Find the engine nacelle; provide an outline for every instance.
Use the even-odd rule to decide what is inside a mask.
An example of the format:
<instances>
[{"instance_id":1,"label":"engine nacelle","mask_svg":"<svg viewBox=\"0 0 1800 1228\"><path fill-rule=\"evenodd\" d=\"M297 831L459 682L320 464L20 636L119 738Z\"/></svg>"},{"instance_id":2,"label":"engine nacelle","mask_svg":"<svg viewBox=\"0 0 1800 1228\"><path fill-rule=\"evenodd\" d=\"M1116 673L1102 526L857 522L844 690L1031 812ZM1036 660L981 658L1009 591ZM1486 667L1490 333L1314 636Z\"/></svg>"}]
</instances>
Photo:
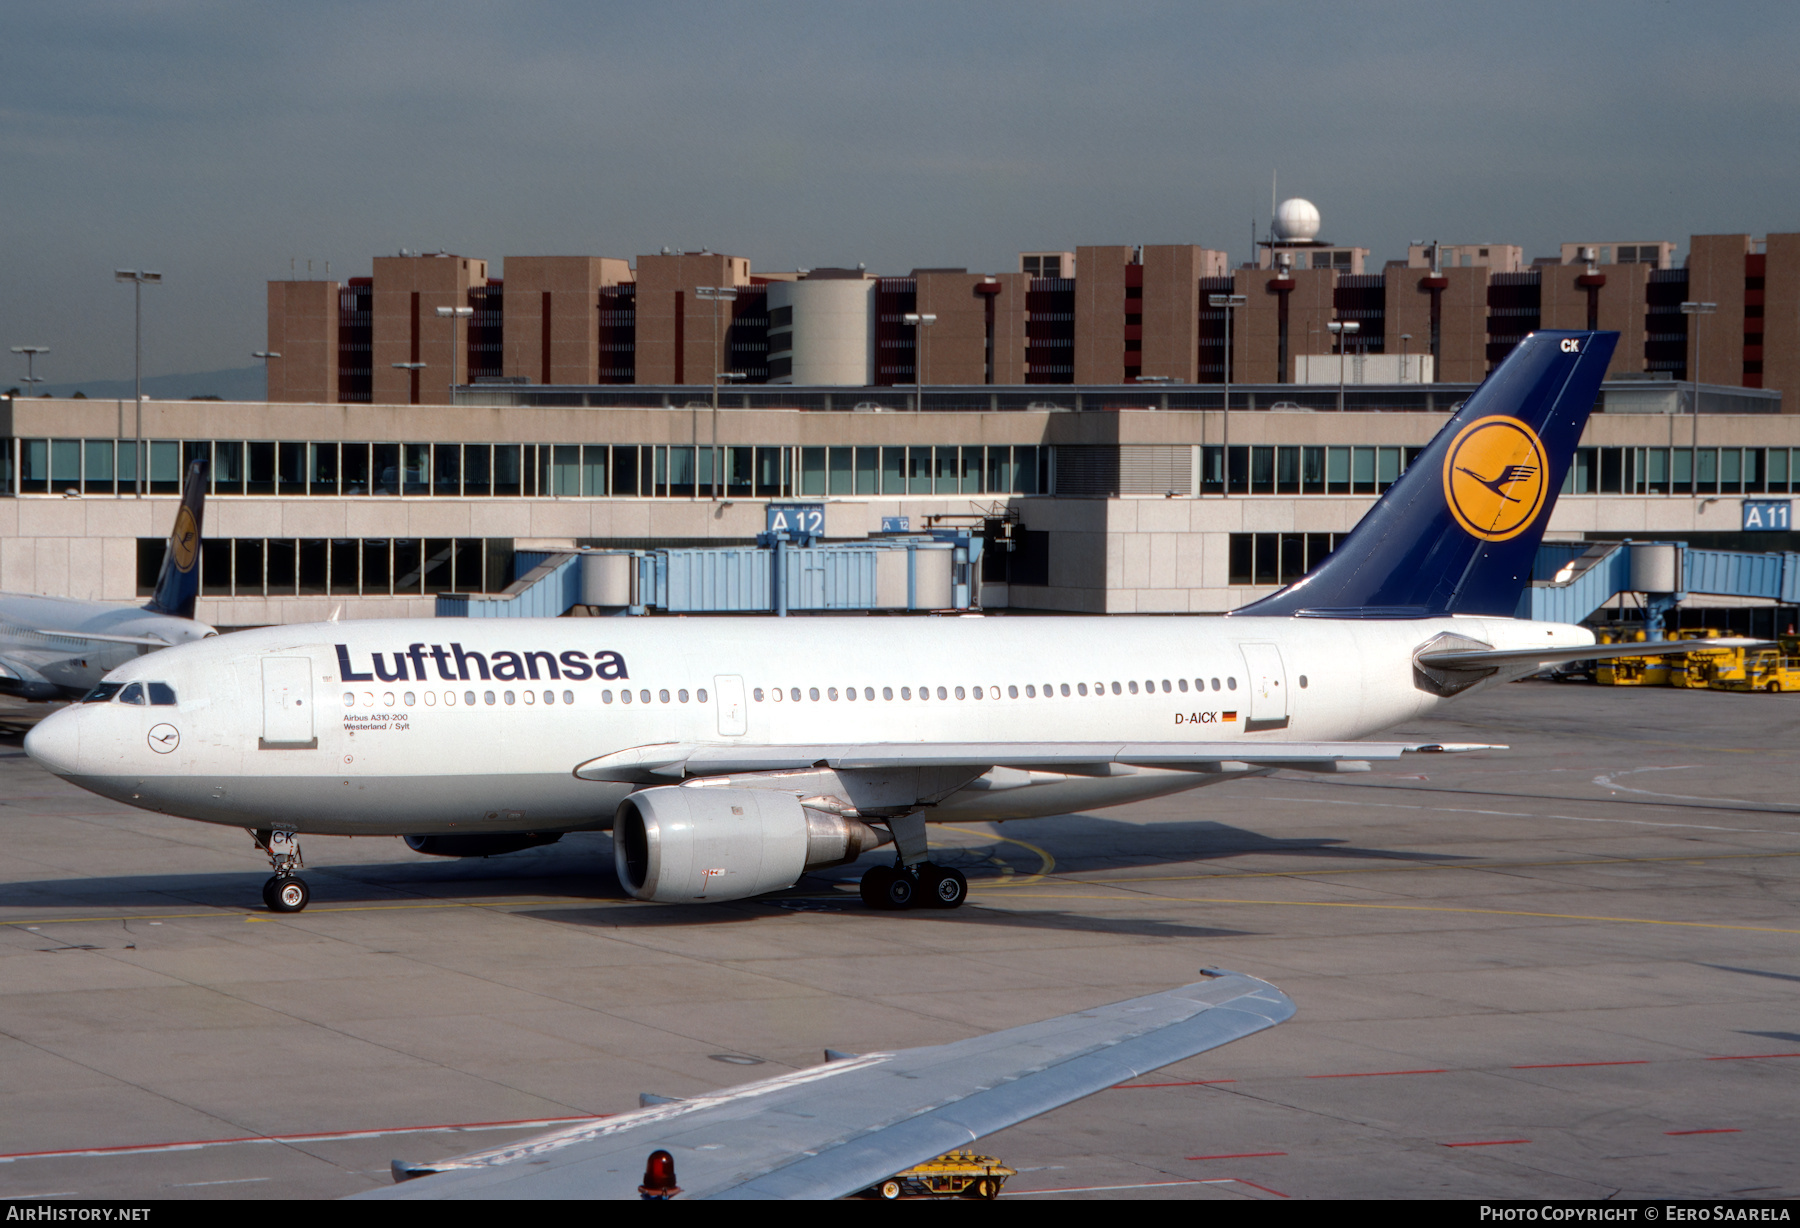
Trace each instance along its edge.
<instances>
[{"instance_id":1,"label":"engine nacelle","mask_svg":"<svg viewBox=\"0 0 1800 1228\"><path fill-rule=\"evenodd\" d=\"M620 804L613 825L615 863L621 883L634 898L658 902L714 902L745 898L790 887L804 870L847 863L890 838L860 820L804 807L794 794L771 790L663 786L632 793Z\"/></svg>"}]
</instances>

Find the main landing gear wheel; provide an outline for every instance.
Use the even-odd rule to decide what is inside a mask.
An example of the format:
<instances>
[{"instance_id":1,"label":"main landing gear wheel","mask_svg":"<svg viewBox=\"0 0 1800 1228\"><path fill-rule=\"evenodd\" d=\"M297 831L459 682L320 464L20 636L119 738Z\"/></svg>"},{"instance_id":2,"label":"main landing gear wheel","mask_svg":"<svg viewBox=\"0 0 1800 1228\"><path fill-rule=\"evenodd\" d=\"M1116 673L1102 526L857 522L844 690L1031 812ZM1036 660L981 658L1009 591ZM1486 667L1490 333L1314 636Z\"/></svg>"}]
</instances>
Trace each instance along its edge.
<instances>
[{"instance_id":1,"label":"main landing gear wheel","mask_svg":"<svg viewBox=\"0 0 1800 1228\"><path fill-rule=\"evenodd\" d=\"M928 863L921 867L919 876L921 893L920 902L923 906L942 909L952 909L960 906L967 899L967 878L959 871L953 868L939 867Z\"/></svg>"},{"instance_id":2,"label":"main landing gear wheel","mask_svg":"<svg viewBox=\"0 0 1800 1228\"><path fill-rule=\"evenodd\" d=\"M272 912L283 913L297 913L306 907L310 899L310 891L302 878L277 876L269 880L264 886L263 893L265 901Z\"/></svg>"},{"instance_id":3,"label":"main landing gear wheel","mask_svg":"<svg viewBox=\"0 0 1800 1228\"><path fill-rule=\"evenodd\" d=\"M859 895L865 906L873 910L883 910L887 908L886 899L886 886L895 873L891 867L883 866L876 866L867 871L859 882Z\"/></svg>"},{"instance_id":4,"label":"main landing gear wheel","mask_svg":"<svg viewBox=\"0 0 1800 1228\"><path fill-rule=\"evenodd\" d=\"M876 866L866 873L859 885L859 893L866 906L876 910L898 911L914 907L918 892L918 884L912 872L892 867Z\"/></svg>"},{"instance_id":5,"label":"main landing gear wheel","mask_svg":"<svg viewBox=\"0 0 1800 1228\"><path fill-rule=\"evenodd\" d=\"M958 870L924 863L914 871L880 865L866 872L859 884L859 893L864 905L875 910L895 911L918 907L953 909L963 904L967 896L967 878Z\"/></svg>"}]
</instances>

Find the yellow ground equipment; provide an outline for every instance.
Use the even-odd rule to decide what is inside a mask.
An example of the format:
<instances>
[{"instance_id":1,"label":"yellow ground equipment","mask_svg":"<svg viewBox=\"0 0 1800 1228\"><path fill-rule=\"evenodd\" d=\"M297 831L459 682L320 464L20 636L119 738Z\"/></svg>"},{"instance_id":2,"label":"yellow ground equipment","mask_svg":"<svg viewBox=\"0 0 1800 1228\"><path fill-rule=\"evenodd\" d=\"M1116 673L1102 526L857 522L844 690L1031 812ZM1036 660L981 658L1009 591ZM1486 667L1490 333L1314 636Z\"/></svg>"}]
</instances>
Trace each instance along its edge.
<instances>
[{"instance_id":1,"label":"yellow ground equipment","mask_svg":"<svg viewBox=\"0 0 1800 1228\"><path fill-rule=\"evenodd\" d=\"M1745 679L1746 650L1742 648L1712 648L1694 650L1685 655L1681 668L1671 670L1670 685L1678 688L1699 689L1733 689L1728 684ZM1710 630L1706 637L1712 638Z\"/></svg>"},{"instance_id":2,"label":"yellow ground equipment","mask_svg":"<svg viewBox=\"0 0 1800 1228\"><path fill-rule=\"evenodd\" d=\"M888 1200L903 1198L959 1198L997 1199L1003 1183L1017 1172L994 1158L964 1151L955 1151L902 1171L873 1188L869 1194Z\"/></svg>"},{"instance_id":3,"label":"yellow ground equipment","mask_svg":"<svg viewBox=\"0 0 1800 1228\"><path fill-rule=\"evenodd\" d=\"M1673 651L1668 657L1619 658L1595 662L1594 681L1601 685L1634 686L1653 686L1686 685L1674 679L1684 671L1685 655ZM1600 643L1645 642L1646 634L1643 630L1613 632L1603 632L1597 637ZM1670 632L1668 640L1705 638L1712 633L1706 631L1691 630Z\"/></svg>"},{"instance_id":4,"label":"yellow ground equipment","mask_svg":"<svg viewBox=\"0 0 1800 1228\"><path fill-rule=\"evenodd\" d=\"M1742 664L1731 671L1731 676L1713 684L1718 689L1778 693L1800 690L1800 657L1787 655L1780 648L1768 647L1736 651L1743 659Z\"/></svg>"}]
</instances>

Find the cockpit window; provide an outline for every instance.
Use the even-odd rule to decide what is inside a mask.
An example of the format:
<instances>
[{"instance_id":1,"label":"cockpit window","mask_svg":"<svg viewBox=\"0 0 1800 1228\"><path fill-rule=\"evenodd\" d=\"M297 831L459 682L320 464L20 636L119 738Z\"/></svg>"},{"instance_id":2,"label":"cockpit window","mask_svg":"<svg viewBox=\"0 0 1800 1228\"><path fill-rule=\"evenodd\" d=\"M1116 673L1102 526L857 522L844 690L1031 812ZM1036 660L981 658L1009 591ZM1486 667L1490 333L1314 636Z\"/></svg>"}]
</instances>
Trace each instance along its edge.
<instances>
[{"instance_id":1,"label":"cockpit window","mask_svg":"<svg viewBox=\"0 0 1800 1228\"><path fill-rule=\"evenodd\" d=\"M83 698L82 703L104 703L109 701L121 691L123 684L103 682L99 684Z\"/></svg>"},{"instance_id":2,"label":"cockpit window","mask_svg":"<svg viewBox=\"0 0 1800 1228\"><path fill-rule=\"evenodd\" d=\"M147 703L144 691L143 684L134 682L125 686L119 697L119 702L136 705L143 705Z\"/></svg>"},{"instance_id":3,"label":"cockpit window","mask_svg":"<svg viewBox=\"0 0 1800 1228\"><path fill-rule=\"evenodd\" d=\"M151 706L177 706L177 701L175 690L166 684L158 682L152 682L147 684Z\"/></svg>"}]
</instances>

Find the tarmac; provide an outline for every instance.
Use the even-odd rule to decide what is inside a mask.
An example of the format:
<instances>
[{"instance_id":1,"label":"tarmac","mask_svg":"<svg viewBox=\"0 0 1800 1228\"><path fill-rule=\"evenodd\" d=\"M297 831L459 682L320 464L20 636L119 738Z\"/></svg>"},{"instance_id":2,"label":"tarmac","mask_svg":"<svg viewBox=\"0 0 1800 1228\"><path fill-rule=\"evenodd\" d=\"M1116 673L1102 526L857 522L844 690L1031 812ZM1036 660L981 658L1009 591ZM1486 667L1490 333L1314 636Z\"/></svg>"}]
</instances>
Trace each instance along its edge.
<instances>
[{"instance_id":1,"label":"tarmac","mask_svg":"<svg viewBox=\"0 0 1800 1228\"><path fill-rule=\"evenodd\" d=\"M1466 696L1397 738L1510 743L1510 751L1417 758L1349 777L1284 773L1084 816L932 829L938 857L969 873L971 902L956 912L867 913L855 900L856 866L809 877L779 897L702 908L643 905L622 897L604 834L487 860L425 859L394 839L303 839L314 903L304 914L273 917L257 901L268 868L244 832L141 813L87 794L39 770L20 750L20 704L1 713L0 819L0 1198L328 1198L386 1184L394 1157L423 1162L529 1135L556 1121L634 1109L639 1092L687 1095L818 1062L825 1047L854 1051L938 1043L1189 982L1201 966L1237 969L1274 981L1299 1004L1294 1021L989 1137L981 1148L1018 1169L1005 1198L1770 1198L1800 1195L1800 790L1800 697L1529 683Z\"/></svg>"}]
</instances>

